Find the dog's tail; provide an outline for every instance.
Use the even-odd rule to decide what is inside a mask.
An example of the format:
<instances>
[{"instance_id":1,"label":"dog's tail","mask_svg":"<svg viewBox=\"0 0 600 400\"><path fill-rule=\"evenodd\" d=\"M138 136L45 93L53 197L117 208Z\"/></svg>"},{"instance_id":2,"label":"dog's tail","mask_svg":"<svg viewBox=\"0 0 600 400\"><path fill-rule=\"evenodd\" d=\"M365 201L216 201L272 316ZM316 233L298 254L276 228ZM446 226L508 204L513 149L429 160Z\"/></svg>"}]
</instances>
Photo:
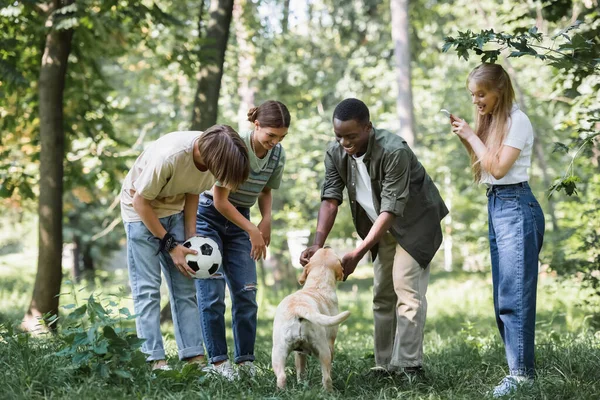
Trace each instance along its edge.
<instances>
[{"instance_id":1,"label":"dog's tail","mask_svg":"<svg viewBox=\"0 0 600 400\"><path fill-rule=\"evenodd\" d=\"M350 311L344 311L334 316L330 316L316 312L313 310L305 310L299 313L299 317L303 318L315 324L329 327L333 326L338 325L347 319L350 315Z\"/></svg>"}]
</instances>

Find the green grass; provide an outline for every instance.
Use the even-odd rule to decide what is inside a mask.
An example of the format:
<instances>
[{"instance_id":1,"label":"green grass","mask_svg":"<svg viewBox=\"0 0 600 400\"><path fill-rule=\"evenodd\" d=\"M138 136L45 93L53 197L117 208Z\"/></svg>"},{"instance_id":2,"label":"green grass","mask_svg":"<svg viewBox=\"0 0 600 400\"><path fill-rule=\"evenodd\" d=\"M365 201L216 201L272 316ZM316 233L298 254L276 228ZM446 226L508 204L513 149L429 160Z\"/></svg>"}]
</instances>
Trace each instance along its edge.
<instances>
[{"instance_id":1,"label":"green grass","mask_svg":"<svg viewBox=\"0 0 600 400\"><path fill-rule=\"evenodd\" d=\"M285 293L276 293L267 288L261 288L258 335L256 349L258 372L257 377L243 379L233 384L216 378L199 377L200 373L176 372L154 376L145 368L133 370L134 380L104 380L96 375L75 370L64 358L55 355L59 343L51 337L31 337L2 330L0 337L0 399L113 399L117 398L162 399L245 399L249 398L284 399L476 399L489 398L487 393L506 373L504 353L495 325L491 296L491 280L489 274L433 271L428 292L429 306L425 340L425 376L414 381L395 377L380 378L369 376L368 371L373 364L372 314L371 309L372 279L369 266L358 269L353 278L337 287L341 308L352 311L351 317L340 326L333 369L333 393L323 392L320 387L320 370L317 361L310 358L307 382L295 382L292 355L288 360L288 388L284 391L276 391L274 375L270 368L270 356L272 317L276 306ZM550 276L541 276L538 292L537 345L536 352L538 378L533 388L521 390L515 397L525 399L598 399L600 391L600 334L590 327L592 308L580 306L582 297L576 282L560 283ZM0 321L5 328L17 322L27 307L31 294L34 277L33 260L13 255L0 256ZM132 308L126 293L126 275L121 273L115 276L103 276L95 282L94 295L104 300L120 298L120 306ZM184 366L176 357L176 348L171 325L163 326L170 364L181 371ZM81 301L90 294L92 287L76 287L74 292ZM63 305L73 302L73 296L67 294L60 299Z\"/></svg>"}]
</instances>

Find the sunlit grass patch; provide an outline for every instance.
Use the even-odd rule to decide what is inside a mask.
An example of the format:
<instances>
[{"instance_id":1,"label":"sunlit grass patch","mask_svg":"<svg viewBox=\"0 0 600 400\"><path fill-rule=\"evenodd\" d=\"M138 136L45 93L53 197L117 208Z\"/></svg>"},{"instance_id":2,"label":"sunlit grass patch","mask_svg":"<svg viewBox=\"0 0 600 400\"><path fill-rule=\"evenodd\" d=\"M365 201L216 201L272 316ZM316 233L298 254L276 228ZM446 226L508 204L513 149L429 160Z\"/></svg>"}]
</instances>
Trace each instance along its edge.
<instances>
[{"instance_id":1,"label":"sunlit grass patch","mask_svg":"<svg viewBox=\"0 0 600 400\"><path fill-rule=\"evenodd\" d=\"M257 377L232 383L198 373L187 373L186 364L178 359L172 324L163 324L162 328L169 364L176 368L172 374L155 375L145 366L136 370L133 379L101 379L96 376L74 371L65 358L56 355L58 342L50 336L32 337L16 333L9 334L6 327L21 316L30 300L34 268L30 263L27 274L6 265L20 260L0 258L6 264L1 268L0 323L5 324L0 335L0 358L4 367L0 371L0 377L9 391L2 398L26 399L50 398L73 399L141 398L148 399L338 399L489 399L488 392L507 372L503 346L496 328L493 312L491 280L488 273L445 272L433 269L428 292L429 308L425 334L425 376L412 381L398 376L379 377L369 374L369 368L373 365L372 270L370 265L361 266L351 278L338 286L339 309L352 311L350 318L340 325L332 374L334 391L329 393L321 391L321 373L318 361L310 357L307 381L296 383L292 355L287 362L288 389L278 392L271 367L272 321L276 306L287 293L261 288L256 349ZM587 321L593 310L576 304L580 297L576 282L560 283L550 276L540 277L536 350L538 379L533 388L520 392L516 398L579 399L596 399L600 389L600 333L595 333ZM60 305L82 304L93 294L95 299L114 302L133 311L125 270L116 274L99 273L95 281L73 285L65 281ZM233 356L230 302L228 298L226 315L229 352ZM126 321L123 326L133 328L133 321ZM70 308L60 310L65 316Z\"/></svg>"}]
</instances>

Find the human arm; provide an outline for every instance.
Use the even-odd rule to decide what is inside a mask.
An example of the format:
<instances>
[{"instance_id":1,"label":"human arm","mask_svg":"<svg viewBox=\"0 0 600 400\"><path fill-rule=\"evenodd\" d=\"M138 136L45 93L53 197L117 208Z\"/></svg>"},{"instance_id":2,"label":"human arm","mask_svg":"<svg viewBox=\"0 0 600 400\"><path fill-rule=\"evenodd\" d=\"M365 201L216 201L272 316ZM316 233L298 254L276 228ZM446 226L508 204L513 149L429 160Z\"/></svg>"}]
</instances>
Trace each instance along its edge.
<instances>
[{"instance_id":1,"label":"human arm","mask_svg":"<svg viewBox=\"0 0 600 400\"><path fill-rule=\"evenodd\" d=\"M345 183L341 177L336 165L332 151L339 145L335 144L331 144L326 153L324 162L325 166L325 178L321 192L321 203L317 220L317 227L312 245L306 249L301 253L300 260L301 265L306 265L312 256L318 249L323 247L326 240L334 224L339 206L343 200L343 191L345 187Z\"/></svg>"},{"instance_id":2,"label":"human arm","mask_svg":"<svg viewBox=\"0 0 600 400\"><path fill-rule=\"evenodd\" d=\"M452 116L452 131L460 137L464 144L470 146L477 157L481 162L482 169L490 174L496 179L500 179L504 177L512 167L521 153L521 149L516 148L508 145L502 145L498 154L491 154L486 146L478 136L474 132L467 122L457 117Z\"/></svg>"},{"instance_id":3,"label":"human arm","mask_svg":"<svg viewBox=\"0 0 600 400\"><path fill-rule=\"evenodd\" d=\"M271 233L271 229L272 201L272 191L270 187L265 187L261 192L258 197L258 204L260 212L262 217L261 221L258 225L258 228L262 235L265 243L265 246L269 246L270 242Z\"/></svg>"},{"instance_id":4,"label":"human arm","mask_svg":"<svg viewBox=\"0 0 600 400\"><path fill-rule=\"evenodd\" d=\"M259 228L243 216L231 203L228 198L229 194L229 189L216 185L213 188L214 206L223 216L248 233L251 241L252 247L250 255L255 261L266 256L266 247L265 242Z\"/></svg>"},{"instance_id":5,"label":"human arm","mask_svg":"<svg viewBox=\"0 0 600 400\"><path fill-rule=\"evenodd\" d=\"M337 200L333 199L324 199L321 203L318 215L317 226L313 242L313 244L302 252L300 258L300 262L303 266L307 264L312 256L318 249L322 248L334 224L336 218L339 205Z\"/></svg>"},{"instance_id":6,"label":"human arm","mask_svg":"<svg viewBox=\"0 0 600 400\"><path fill-rule=\"evenodd\" d=\"M154 236L160 239L164 238L167 232L160 222L154 210L151 205L151 200L144 198L137 191L133 197L133 208L140 217L143 223L152 234ZM188 277L195 272L188 266L185 257L188 254L196 254L196 251L188 249L179 244L169 252L175 266L184 276Z\"/></svg>"},{"instance_id":7,"label":"human arm","mask_svg":"<svg viewBox=\"0 0 600 400\"><path fill-rule=\"evenodd\" d=\"M344 281L354 272L358 263L373 246L378 243L381 238L391 227L396 216L390 212L382 212L375 221L369 232L363 241L357 248L346 254L342 258L342 267L344 271Z\"/></svg>"},{"instance_id":8,"label":"human arm","mask_svg":"<svg viewBox=\"0 0 600 400\"><path fill-rule=\"evenodd\" d=\"M191 194L187 193L185 198L184 211L185 235L185 240L186 240L196 235L196 219L199 200L199 194Z\"/></svg>"}]
</instances>

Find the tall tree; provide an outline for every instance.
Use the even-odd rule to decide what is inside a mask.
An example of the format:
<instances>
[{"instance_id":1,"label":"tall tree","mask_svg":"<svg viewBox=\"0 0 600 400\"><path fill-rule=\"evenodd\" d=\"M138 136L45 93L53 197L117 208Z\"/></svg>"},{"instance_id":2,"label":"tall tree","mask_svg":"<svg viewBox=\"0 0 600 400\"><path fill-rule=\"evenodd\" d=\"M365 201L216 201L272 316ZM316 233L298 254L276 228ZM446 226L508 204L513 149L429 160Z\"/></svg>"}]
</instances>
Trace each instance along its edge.
<instances>
[{"instance_id":1,"label":"tall tree","mask_svg":"<svg viewBox=\"0 0 600 400\"><path fill-rule=\"evenodd\" d=\"M209 11L209 20L207 25L204 44L200 50L200 67L198 73L198 83L194 101L191 130L203 130L215 124L217 119L219 94L223 72L223 68L233 10L233 0L215 0L210 2Z\"/></svg>"},{"instance_id":2,"label":"tall tree","mask_svg":"<svg viewBox=\"0 0 600 400\"><path fill-rule=\"evenodd\" d=\"M240 0L235 3L233 11L234 20L235 36L237 45L238 61L238 94L240 101L238 112L238 130L243 130L248 126L247 115L247 111L254 106L254 100L256 88L252 86L251 81L255 62L256 50L251 40L251 32L249 26L248 16L250 16L247 9L248 5L246 0Z\"/></svg>"},{"instance_id":3,"label":"tall tree","mask_svg":"<svg viewBox=\"0 0 600 400\"><path fill-rule=\"evenodd\" d=\"M63 24L74 10L72 0L53 0L46 10L48 31L46 35L45 46L41 62L38 91L39 96L40 142L41 146L40 157L39 240L38 266L32 299L23 323L25 329L32 330L38 325L38 319L49 313L57 315L59 301L57 295L60 291L62 275L62 226L63 162L65 151L63 117L63 94L67 69L67 63L71 48L73 30L68 23Z\"/></svg>"},{"instance_id":4,"label":"tall tree","mask_svg":"<svg viewBox=\"0 0 600 400\"><path fill-rule=\"evenodd\" d=\"M415 144L414 123L411 81L411 58L409 40L409 0L390 0L392 30L392 39L394 43L394 48L396 65L395 66L398 89L397 102L397 112L400 123L400 128L399 132L400 136L404 138L411 147Z\"/></svg>"}]
</instances>

